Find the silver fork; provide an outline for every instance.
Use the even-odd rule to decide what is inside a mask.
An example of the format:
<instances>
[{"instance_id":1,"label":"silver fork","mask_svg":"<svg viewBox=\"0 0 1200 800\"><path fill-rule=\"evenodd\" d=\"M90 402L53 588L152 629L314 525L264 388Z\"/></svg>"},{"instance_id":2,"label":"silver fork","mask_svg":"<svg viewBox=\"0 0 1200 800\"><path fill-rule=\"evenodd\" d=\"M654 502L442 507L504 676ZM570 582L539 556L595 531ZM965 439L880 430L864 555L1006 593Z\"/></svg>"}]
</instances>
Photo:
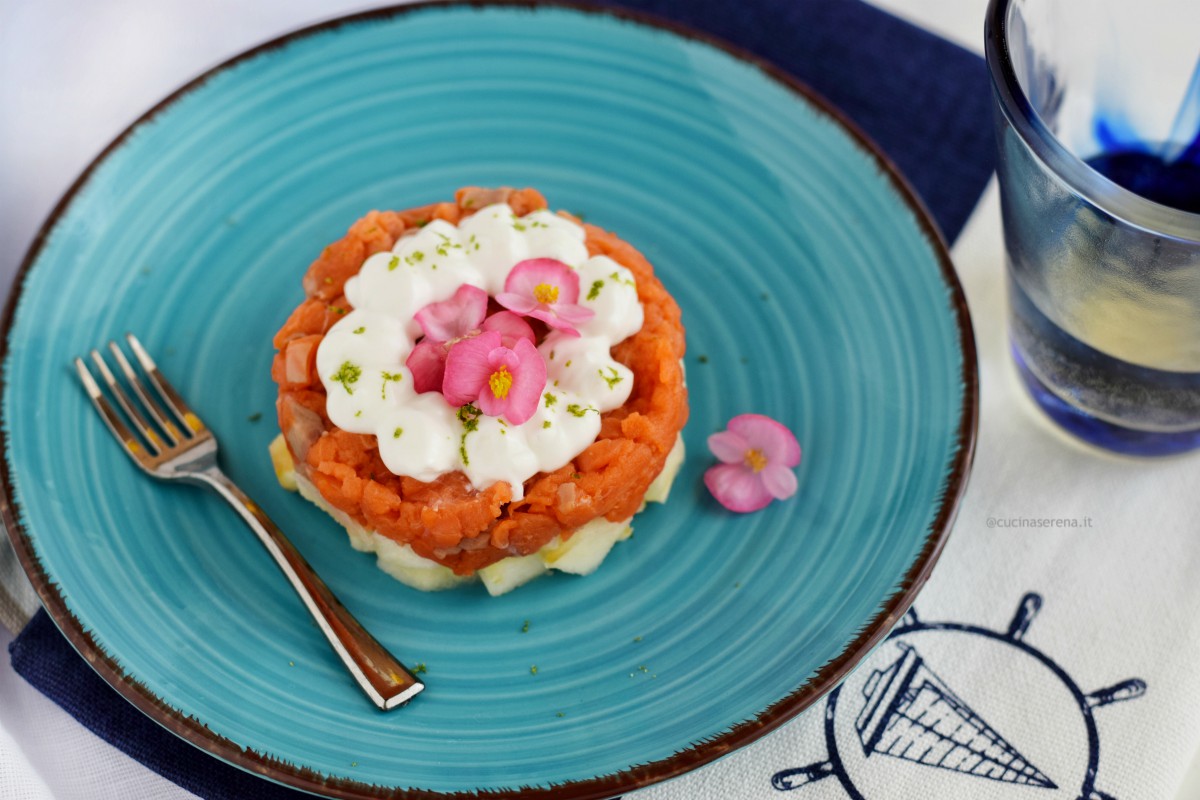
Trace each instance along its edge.
<instances>
[{"instance_id":1,"label":"silver fork","mask_svg":"<svg viewBox=\"0 0 1200 800\"><path fill-rule=\"evenodd\" d=\"M254 531L299 596L339 657L362 689L376 706L384 711L402 705L423 690L425 685L398 661L351 615L264 511L222 472L217 463L217 440L162 375L144 347L131 333L125 337L140 367L153 386L167 413L152 397L115 341L107 346L137 400L131 401L97 349L89 353L98 372L134 430L118 415L81 357L74 360L78 375L106 426L141 470L158 479L177 480L210 487L226 500Z\"/></svg>"}]
</instances>

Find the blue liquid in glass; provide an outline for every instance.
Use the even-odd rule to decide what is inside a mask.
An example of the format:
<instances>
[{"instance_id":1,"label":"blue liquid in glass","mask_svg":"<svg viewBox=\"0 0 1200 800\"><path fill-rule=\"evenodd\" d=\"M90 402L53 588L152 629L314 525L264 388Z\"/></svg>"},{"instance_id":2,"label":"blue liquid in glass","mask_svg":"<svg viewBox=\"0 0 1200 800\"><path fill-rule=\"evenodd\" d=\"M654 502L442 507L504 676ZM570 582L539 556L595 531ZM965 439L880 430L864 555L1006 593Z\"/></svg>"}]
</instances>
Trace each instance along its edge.
<instances>
[{"instance_id":1,"label":"blue liquid in glass","mask_svg":"<svg viewBox=\"0 0 1200 800\"><path fill-rule=\"evenodd\" d=\"M1174 121L1168 143L1143 142L1129 126L1104 118L1095 119L1094 130L1101 152L1085 161L1095 170L1120 186L1157 203L1193 213L1200 213L1200 64L1198 62Z\"/></svg>"},{"instance_id":2,"label":"blue liquid in glass","mask_svg":"<svg viewBox=\"0 0 1200 800\"><path fill-rule=\"evenodd\" d=\"M1087 160L1090 167L1119 185L1154 202L1193 213L1200 213L1200 136L1179 158L1168 162L1155 153L1162 148L1126 149L1102 153Z\"/></svg>"},{"instance_id":3,"label":"blue liquid in glass","mask_svg":"<svg viewBox=\"0 0 1200 800\"><path fill-rule=\"evenodd\" d=\"M1200 372L1178 372L1147 368L1107 355L1068 333L1043 313L1012 276L1015 270L1010 269L1011 334L1017 370L1037 404L1056 422L1082 439L1114 451L1137 455L1166 455L1200 448ZM1123 187L1154 202L1191 213L1200 213L1200 131L1194 132L1195 138L1183 148L1124 141L1105 136L1107 127L1100 120L1096 131L1107 149L1085 162L1099 173ZM1180 113L1180 121L1200 117L1200 79L1199 66L1186 104Z\"/></svg>"}]
</instances>

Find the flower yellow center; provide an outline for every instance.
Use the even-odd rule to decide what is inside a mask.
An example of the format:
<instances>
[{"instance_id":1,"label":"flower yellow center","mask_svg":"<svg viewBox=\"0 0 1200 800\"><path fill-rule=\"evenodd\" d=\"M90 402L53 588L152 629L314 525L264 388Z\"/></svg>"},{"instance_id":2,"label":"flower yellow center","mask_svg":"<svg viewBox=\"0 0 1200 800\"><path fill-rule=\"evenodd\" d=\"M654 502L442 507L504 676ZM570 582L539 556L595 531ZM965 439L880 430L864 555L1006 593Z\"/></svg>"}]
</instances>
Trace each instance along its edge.
<instances>
[{"instance_id":1,"label":"flower yellow center","mask_svg":"<svg viewBox=\"0 0 1200 800\"><path fill-rule=\"evenodd\" d=\"M537 302L549 304L557 301L559 294L559 287L555 285L542 283L535 286L533 292L534 298Z\"/></svg>"},{"instance_id":2,"label":"flower yellow center","mask_svg":"<svg viewBox=\"0 0 1200 800\"><path fill-rule=\"evenodd\" d=\"M513 382L513 378L506 366L501 366L499 370L493 372L489 379L489 386L493 395L499 399L505 399L511 388Z\"/></svg>"},{"instance_id":3,"label":"flower yellow center","mask_svg":"<svg viewBox=\"0 0 1200 800\"><path fill-rule=\"evenodd\" d=\"M760 450L754 449L749 449L744 456L744 463L752 469L754 473L758 473L767 466L767 459Z\"/></svg>"}]
</instances>

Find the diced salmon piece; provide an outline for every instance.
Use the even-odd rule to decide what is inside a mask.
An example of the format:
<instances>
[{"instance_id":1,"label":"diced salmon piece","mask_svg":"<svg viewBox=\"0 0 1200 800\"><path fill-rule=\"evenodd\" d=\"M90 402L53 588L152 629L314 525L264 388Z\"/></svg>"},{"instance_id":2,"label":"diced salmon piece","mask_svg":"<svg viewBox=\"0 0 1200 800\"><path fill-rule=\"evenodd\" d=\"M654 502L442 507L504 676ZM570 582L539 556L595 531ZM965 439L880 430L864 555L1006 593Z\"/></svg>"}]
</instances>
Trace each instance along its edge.
<instances>
[{"instance_id":1,"label":"diced salmon piece","mask_svg":"<svg viewBox=\"0 0 1200 800\"><path fill-rule=\"evenodd\" d=\"M329 246L310 267L302 283L307 296L329 302L342 294L345 282L359 271L364 260L371 255L390 249L406 228L406 224L400 215L394 212L371 211L366 216L354 223L345 237Z\"/></svg>"},{"instance_id":2,"label":"diced salmon piece","mask_svg":"<svg viewBox=\"0 0 1200 800\"><path fill-rule=\"evenodd\" d=\"M327 304L319 300L308 299L295 309L284 325L275 336L273 342L276 349L282 349L285 344L292 339L311 334L323 334L326 330L325 325L328 309Z\"/></svg>"},{"instance_id":3,"label":"diced salmon piece","mask_svg":"<svg viewBox=\"0 0 1200 800\"><path fill-rule=\"evenodd\" d=\"M313 334L288 341L282 353L282 376L272 375L281 386L289 389L309 387L320 382L316 375L316 353L323 336L319 334Z\"/></svg>"}]
</instances>

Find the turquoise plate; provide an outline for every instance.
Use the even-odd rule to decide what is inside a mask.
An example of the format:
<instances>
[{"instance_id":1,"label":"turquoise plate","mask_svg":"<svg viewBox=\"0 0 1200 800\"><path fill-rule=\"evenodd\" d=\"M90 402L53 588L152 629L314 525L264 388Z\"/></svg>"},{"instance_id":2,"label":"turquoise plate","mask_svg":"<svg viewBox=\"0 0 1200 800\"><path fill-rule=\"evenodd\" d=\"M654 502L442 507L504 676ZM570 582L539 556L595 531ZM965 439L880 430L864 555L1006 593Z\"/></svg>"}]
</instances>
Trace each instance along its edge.
<instances>
[{"instance_id":1,"label":"turquoise plate","mask_svg":"<svg viewBox=\"0 0 1200 800\"><path fill-rule=\"evenodd\" d=\"M178 92L130 128L83 175L51 217L27 260L6 321L3 397L5 519L24 564L58 625L108 682L167 728L223 759L286 784L339 797L459 795L604 798L675 775L723 755L783 723L830 689L883 637L912 601L943 545L969 470L977 415L975 354L964 299L934 228L893 168L828 106L791 80L707 40L630 17L558 6L436 4L360 15L295 33L234 59ZM390 580L325 516L276 484L266 447L275 434L271 336L302 297L300 279L309 262L365 211L435 202L464 184L537 186L551 201L625 237L648 256L684 311L691 404L687 461L667 505L649 509L593 577L551 576L495 600L477 588L423 595ZM70 369L71 358L128 330L136 332L219 437L228 473L261 503L368 628L411 664L425 663L429 689L401 711L379 714L358 692L254 537L219 499L198 489L158 484L137 473L96 418ZM707 436L744 411L768 414L794 429L804 449L798 496L750 516L727 513L703 489Z\"/></svg>"}]
</instances>

